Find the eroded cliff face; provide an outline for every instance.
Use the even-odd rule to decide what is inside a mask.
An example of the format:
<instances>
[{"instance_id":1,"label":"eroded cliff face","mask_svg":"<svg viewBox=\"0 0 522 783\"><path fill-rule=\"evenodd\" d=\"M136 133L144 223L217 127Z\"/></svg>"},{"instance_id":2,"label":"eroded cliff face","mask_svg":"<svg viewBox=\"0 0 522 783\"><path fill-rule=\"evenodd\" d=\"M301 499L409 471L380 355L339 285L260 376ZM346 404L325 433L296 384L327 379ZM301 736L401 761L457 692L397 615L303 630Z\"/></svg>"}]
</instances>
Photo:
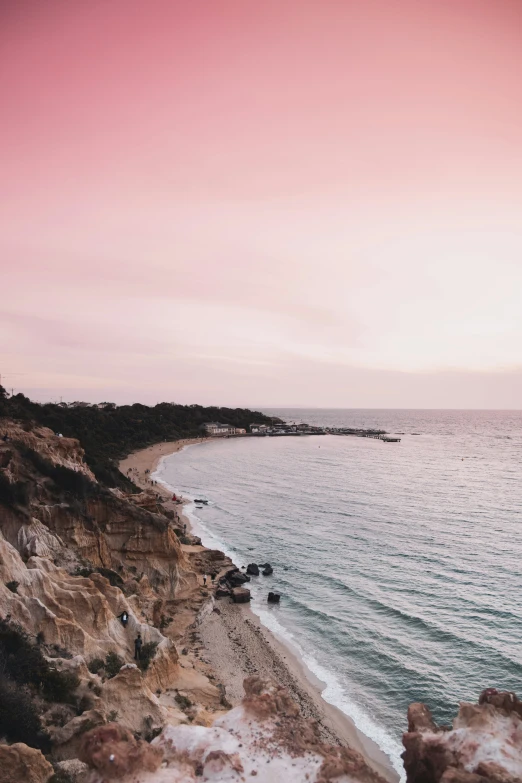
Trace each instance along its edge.
<instances>
[{"instance_id":1,"label":"eroded cliff face","mask_svg":"<svg viewBox=\"0 0 522 783\"><path fill-rule=\"evenodd\" d=\"M46 428L37 428L27 431L13 422L1 427L11 440L0 445L0 466L5 477L16 486L25 488L26 502L2 510L1 531L5 539L15 547L23 558L40 555L70 568L72 563L108 568L120 572L125 570L129 576L146 577L157 596L167 599L176 597L183 588L194 584L193 575L188 569L172 523L152 492L134 496L102 489L83 460L83 451L77 441L59 437ZM67 477L49 475L49 467L64 468L85 479L85 486L67 487Z\"/></svg>"},{"instance_id":2,"label":"eroded cliff face","mask_svg":"<svg viewBox=\"0 0 522 783\"><path fill-rule=\"evenodd\" d=\"M81 710L60 706L58 723L53 705L42 705L44 727L51 739L55 758L75 758L80 737L85 728L104 724L112 715L133 733L151 736L166 725L188 720L174 699L180 687L203 702L204 709L219 710L220 692L204 675L179 664L176 642L210 597L198 587L197 578L185 557L176 534L174 513L166 511L153 492L127 496L101 487L83 460L83 451L76 440L61 438L46 428L23 428L15 423L2 421L2 431L10 440L0 442L0 618L20 627L50 656L56 669L74 673L80 679L76 694ZM155 648L150 665L142 671L134 663L134 640L139 632L145 645L152 644ZM123 667L116 676L108 677L103 669L97 674L88 670L94 659L104 661L109 653L118 656ZM125 628L120 619L123 611L129 615ZM184 616L181 626L176 622L177 614Z\"/></svg>"},{"instance_id":3,"label":"eroded cliff face","mask_svg":"<svg viewBox=\"0 0 522 783\"><path fill-rule=\"evenodd\" d=\"M522 779L522 704L515 694L488 689L480 695L478 704L462 703L451 728L439 728L434 722L428 708L422 704L411 704L408 712L408 732L404 733L403 742L406 749L403 756L408 783L520 783Z\"/></svg>"}]
</instances>

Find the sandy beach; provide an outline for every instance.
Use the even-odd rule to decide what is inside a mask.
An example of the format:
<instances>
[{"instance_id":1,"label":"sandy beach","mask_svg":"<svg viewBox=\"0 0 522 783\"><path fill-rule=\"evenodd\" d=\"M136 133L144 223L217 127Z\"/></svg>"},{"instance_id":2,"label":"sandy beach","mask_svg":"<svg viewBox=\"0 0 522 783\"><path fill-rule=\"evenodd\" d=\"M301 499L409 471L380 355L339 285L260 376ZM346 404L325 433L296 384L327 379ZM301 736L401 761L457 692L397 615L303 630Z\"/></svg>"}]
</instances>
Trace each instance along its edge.
<instances>
[{"instance_id":1,"label":"sandy beach","mask_svg":"<svg viewBox=\"0 0 522 783\"><path fill-rule=\"evenodd\" d=\"M186 446L206 442L208 438L194 438L158 443L139 451L133 453L119 463L119 470L126 475L128 474L136 485L144 489L150 489L150 476L156 469L159 462L162 457L178 452ZM170 497L170 493L158 484L155 491Z\"/></svg>"},{"instance_id":2,"label":"sandy beach","mask_svg":"<svg viewBox=\"0 0 522 783\"><path fill-rule=\"evenodd\" d=\"M348 716L324 700L321 695L324 686L304 665L291 649L261 624L258 618L248 606L230 603L227 599L216 600L216 611L209 613L191 635L191 653L224 687L227 700L234 706L243 698L243 679L252 674L270 677L288 689L294 699L299 705L303 715L318 722L323 740L332 744L348 745L361 753L369 765L391 783L397 783L399 779L388 758L373 741L362 734ZM151 476L162 457L179 451L186 446L207 441L203 438L159 443L130 455L120 463L120 470L131 478L140 488L151 489ZM153 489L170 499L171 493L158 483ZM189 519L181 514L181 521L190 529ZM188 551L196 547L184 546ZM177 506L178 516L181 509ZM196 548L203 551L204 547Z\"/></svg>"}]
</instances>

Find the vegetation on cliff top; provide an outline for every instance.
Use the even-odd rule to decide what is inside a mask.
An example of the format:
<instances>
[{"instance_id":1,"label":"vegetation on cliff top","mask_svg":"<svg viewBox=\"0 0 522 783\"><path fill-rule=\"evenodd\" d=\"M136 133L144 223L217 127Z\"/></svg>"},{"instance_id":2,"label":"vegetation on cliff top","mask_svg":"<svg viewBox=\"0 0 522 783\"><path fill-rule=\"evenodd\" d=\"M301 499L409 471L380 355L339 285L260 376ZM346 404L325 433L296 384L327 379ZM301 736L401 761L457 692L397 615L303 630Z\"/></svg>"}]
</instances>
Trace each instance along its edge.
<instances>
[{"instance_id":1,"label":"vegetation on cliff top","mask_svg":"<svg viewBox=\"0 0 522 783\"><path fill-rule=\"evenodd\" d=\"M97 407L70 407L60 404L38 404L21 394L8 397L4 388L0 386L0 418L7 417L48 427L66 437L77 438L84 449L86 461L98 480L109 486L117 486L129 490L134 485L117 469L117 462L133 451L164 440L174 440L201 435L201 425L210 421L218 421L247 429L252 422L267 423L272 421L268 416L251 410L164 403L151 407L137 403L132 405Z\"/></svg>"}]
</instances>

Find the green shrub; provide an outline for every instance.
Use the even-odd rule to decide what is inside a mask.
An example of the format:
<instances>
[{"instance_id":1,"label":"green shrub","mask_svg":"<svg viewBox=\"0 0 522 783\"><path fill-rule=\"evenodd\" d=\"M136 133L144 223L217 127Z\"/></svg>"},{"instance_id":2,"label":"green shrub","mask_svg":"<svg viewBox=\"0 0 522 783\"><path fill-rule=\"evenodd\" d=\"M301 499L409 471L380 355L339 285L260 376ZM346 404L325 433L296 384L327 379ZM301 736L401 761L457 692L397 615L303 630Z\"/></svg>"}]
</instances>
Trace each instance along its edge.
<instances>
[{"instance_id":1,"label":"green shrub","mask_svg":"<svg viewBox=\"0 0 522 783\"><path fill-rule=\"evenodd\" d=\"M47 651L48 657L53 658L59 658L70 659L74 656L69 651L57 644L53 644L48 646Z\"/></svg>"},{"instance_id":2,"label":"green shrub","mask_svg":"<svg viewBox=\"0 0 522 783\"><path fill-rule=\"evenodd\" d=\"M61 672L55 669L50 668L42 680L42 694L46 700L65 703L74 703L75 699L75 692L81 682L76 674L69 672Z\"/></svg>"},{"instance_id":3,"label":"green shrub","mask_svg":"<svg viewBox=\"0 0 522 783\"><path fill-rule=\"evenodd\" d=\"M89 578L94 571L94 569L86 567L81 567L77 568L74 574L76 576L80 576L84 578Z\"/></svg>"},{"instance_id":4,"label":"green shrub","mask_svg":"<svg viewBox=\"0 0 522 783\"><path fill-rule=\"evenodd\" d=\"M5 585L11 592L16 593L17 593L18 587L20 583L18 581L14 580L6 583Z\"/></svg>"},{"instance_id":5,"label":"green shrub","mask_svg":"<svg viewBox=\"0 0 522 783\"><path fill-rule=\"evenodd\" d=\"M75 779L70 773L64 770L57 770L53 775L47 783L74 783Z\"/></svg>"},{"instance_id":6,"label":"green shrub","mask_svg":"<svg viewBox=\"0 0 522 783\"><path fill-rule=\"evenodd\" d=\"M95 570L103 576L108 579L111 585L116 587L120 587L124 584L123 580L119 574L112 570L107 568L100 567Z\"/></svg>"},{"instance_id":7,"label":"green shrub","mask_svg":"<svg viewBox=\"0 0 522 783\"><path fill-rule=\"evenodd\" d=\"M0 472L0 503L10 507L14 505L27 505L30 499L30 487L28 482L11 482L2 470Z\"/></svg>"},{"instance_id":8,"label":"green shrub","mask_svg":"<svg viewBox=\"0 0 522 783\"><path fill-rule=\"evenodd\" d=\"M161 631L165 629L172 623L174 618L171 616L164 617L166 616L162 614L159 627Z\"/></svg>"},{"instance_id":9,"label":"green shrub","mask_svg":"<svg viewBox=\"0 0 522 783\"><path fill-rule=\"evenodd\" d=\"M114 652L110 651L107 655L105 661L105 670L109 679L115 677L119 672L124 663L123 659Z\"/></svg>"},{"instance_id":10,"label":"green shrub","mask_svg":"<svg viewBox=\"0 0 522 783\"><path fill-rule=\"evenodd\" d=\"M192 703L189 698L183 695L178 692L175 696L175 700L182 710L186 710L192 706Z\"/></svg>"},{"instance_id":11,"label":"green shrub","mask_svg":"<svg viewBox=\"0 0 522 783\"><path fill-rule=\"evenodd\" d=\"M24 458L28 459L39 472L45 476L49 477L60 490L69 494L78 499L83 499L98 494L99 490L97 485L92 481L82 472L73 470L62 465L56 465L36 451L18 442L17 446Z\"/></svg>"},{"instance_id":12,"label":"green shrub","mask_svg":"<svg viewBox=\"0 0 522 783\"><path fill-rule=\"evenodd\" d=\"M74 697L74 692L78 686L79 681L76 675L70 673L58 671L49 664L39 647L33 643L25 631L19 626L0 619L0 661L5 675L19 685L31 685L41 693L44 698L50 701L57 701L70 703Z\"/></svg>"},{"instance_id":13,"label":"green shrub","mask_svg":"<svg viewBox=\"0 0 522 783\"><path fill-rule=\"evenodd\" d=\"M37 708L28 689L16 683L1 674L0 679L0 736L4 737L10 742L23 742L30 746L47 750L49 745L49 739L43 732Z\"/></svg>"},{"instance_id":14,"label":"green shrub","mask_svg":"<svg viewBox=\"0 0 522 783\"><path fill-rule=\"evenodd\" d=\"M93 674L97 674L104 666L104 661L100 658L94 658L89 662L88 666L88 670Z\"/></svg>"},{"instance_id":15,"label":"green shrub","mask_svg":"<svg viewBox=\"0 0 522 783\"><path fill-rule=\"evenodd\" d=\"M150 642L143 644L140 653L140 660L138 661L138 665L141 670L144 671L148 669L151 662L155 656L158 646L159 642Z\"/></svg>"}]
</instances>

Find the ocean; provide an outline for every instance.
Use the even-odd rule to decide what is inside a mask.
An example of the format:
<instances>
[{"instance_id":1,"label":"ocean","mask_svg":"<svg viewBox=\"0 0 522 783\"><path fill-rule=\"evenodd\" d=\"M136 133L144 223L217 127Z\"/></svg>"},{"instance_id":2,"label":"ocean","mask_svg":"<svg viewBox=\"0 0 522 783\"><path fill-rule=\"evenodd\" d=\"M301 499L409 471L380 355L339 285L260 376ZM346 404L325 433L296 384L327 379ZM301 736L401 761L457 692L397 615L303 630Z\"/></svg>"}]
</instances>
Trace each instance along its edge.
<instances>
[{"instance_id":1,"label":"ocean","mask_svg":"<svg viewBox=\"0 0 522 783\"><path fill-rule=\"evenodd\" d=\"M418 700L427 704L438 722L450 724L460 701L476 701L481 690L490 686L522 693L522 471L522 411L306 410L281 409L265 411L287 420L315 425L378 428L401 435L401 443L332 435L272 438L228 439L190 447L161 461L156 477L186 496L208 498L209 506L188 508L196 530L206 545L225 550L239 566L270 561L274 576L252 578L252 608L269 628L292 643L310 669L327 685L322 696L350 716L362 732L376 741L402 775L400 755L408 705ZM280 606L266 605L268 590L281 592Z\"/></svg>"}]
</instances>

